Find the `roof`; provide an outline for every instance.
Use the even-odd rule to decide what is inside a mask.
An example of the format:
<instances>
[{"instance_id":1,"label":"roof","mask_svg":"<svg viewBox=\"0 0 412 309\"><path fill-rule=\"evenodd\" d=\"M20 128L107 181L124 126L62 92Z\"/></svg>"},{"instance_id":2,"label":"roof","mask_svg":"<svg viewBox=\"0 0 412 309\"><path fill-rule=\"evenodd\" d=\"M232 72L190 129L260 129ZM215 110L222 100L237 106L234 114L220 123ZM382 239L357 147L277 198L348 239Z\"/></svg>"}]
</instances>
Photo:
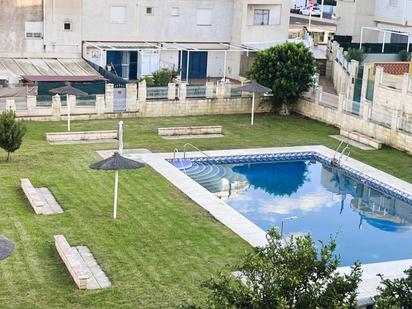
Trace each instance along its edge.
<instances>
[{"instance_id":1,"label":"roof","mask_svg":"<svg viewBox=\"0 0 412 309\"><path fill-rule=\"evenodd\" d=\"M57 78L66 77L62 80L66 81L68 76L75 77L88 77L93 76L93 81L100 74L92 68L86 61L80 58L4 58L0 58L0 76L19 79L23 76L27 76L34 77L34 76L43 77L49 80L53 77Z\"/></svg>"},{"instance_id":2,"label":"roof","mask_svg":"<svg viewBox=\"0 0 412 309\"><path fill-rule=\"evenodd\" d=\"M46 75L41 76L37 75L23 75L22 78L27 81L30 82L89 82L99 80L105 80L105 78L99 75L81 76L58 76L52 75L54 76Z\"/></svg>"}]
</instances>

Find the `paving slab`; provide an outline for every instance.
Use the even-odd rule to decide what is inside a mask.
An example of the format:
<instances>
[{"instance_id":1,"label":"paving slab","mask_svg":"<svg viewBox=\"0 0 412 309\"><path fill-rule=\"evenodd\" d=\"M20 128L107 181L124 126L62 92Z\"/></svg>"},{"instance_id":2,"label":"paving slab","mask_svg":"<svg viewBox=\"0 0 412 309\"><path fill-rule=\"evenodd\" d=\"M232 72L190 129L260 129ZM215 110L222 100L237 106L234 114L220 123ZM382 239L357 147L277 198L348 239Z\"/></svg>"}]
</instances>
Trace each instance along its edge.
<instances>
[{"instance_id":1,"label":"paving slab","mask_svg":"<svg viewBox=\"0 0 412 309\"><path fill-rule=\"evenodd\" d=\"M375 148L369 146L354 140L348 138L340 135L330 135L328 136L339 141L342 141L349 144L350 145L365 151L376 150Z\"/></svg>"}]
</instances>

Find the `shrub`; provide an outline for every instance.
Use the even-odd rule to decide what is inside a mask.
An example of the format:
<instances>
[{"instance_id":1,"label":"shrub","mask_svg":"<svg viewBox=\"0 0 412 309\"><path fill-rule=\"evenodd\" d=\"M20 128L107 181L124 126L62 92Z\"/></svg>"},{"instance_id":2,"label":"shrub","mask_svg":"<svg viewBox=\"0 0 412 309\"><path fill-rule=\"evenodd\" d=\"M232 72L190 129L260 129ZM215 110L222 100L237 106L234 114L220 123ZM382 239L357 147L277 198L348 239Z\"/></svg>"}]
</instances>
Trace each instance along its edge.
<instances>
[{"instance_id":1,"label":"shrub","mask_svg":"<svg viewBox=\"0 0 412 309\"><path fill-rule=\"evenodd\" d=\"M401 50L398 55L399 55L400 62L401 61L405 61L403 62L411 61L411 53L405 50Z\"/></svg>"},{"instance_id":2,"label":"shrub","mask_svg":"<svg viewBox=\"0 0 412 309\"><path fill-rule=\"evenodd\" d=\"M355 49L349 48L345 57L347 61L355 60L359 62L359 64L363 63L365 57L363 49Z\"/></svg>"},{"instance_id":3,"label":"shrub","mask_svg":"<svg viewBox=\"0 0 412 309\"><path fill-rule=\"evenodd\" d=\"M0 148L4 149L7 153L7 161L9 161L12 153L19 149L22 143L23 138L26 132L26 129L22 121L16 120L16 115L14 111L7 111L0 114Z\"/></svg>"},{"instance_id":4,"label":"shrub","mask_svg":"<svg viewBox=\"0 0 412 309\"><path fill-rule=\"evenodd\" d=\"M395 279L394 280L386 279L381 275L379 275L381 278L381 284L383 285L378 288L379 294L375 298L375 309L403 309L412 308L412 268L410 268L404 272L407 276L405 278Z\"/></svg>"}]
</instances>

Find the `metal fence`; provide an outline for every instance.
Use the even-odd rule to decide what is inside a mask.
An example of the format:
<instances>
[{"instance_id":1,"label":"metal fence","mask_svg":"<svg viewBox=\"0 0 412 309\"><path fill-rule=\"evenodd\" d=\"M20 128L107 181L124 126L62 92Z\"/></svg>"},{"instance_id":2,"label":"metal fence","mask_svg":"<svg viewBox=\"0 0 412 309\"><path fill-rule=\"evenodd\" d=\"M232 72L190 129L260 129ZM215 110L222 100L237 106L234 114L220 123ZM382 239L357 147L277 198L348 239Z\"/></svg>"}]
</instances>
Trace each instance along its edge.
<instances>
[{"instance_id":1,"label":"metal fence","mask_svg":"<svg viewBox=\"0 0 412 309\"><path fill-rule=\"evenodd\" d=\"M330 93L325 92L321 92L319 98L319 104L330 108L336 109L338 108L339 98L338 96Z\"/></svg>"},{"instance_id":2,"label":"metal fence","mask_svg":"<svg viewBox=\"0 0 412 309\"><path fill-rule=\"evenodd\" d=\"M240 88L240 85L232 85L231 88L231 96L234 97L238 97L242 96L242 91L238 88Z\"/></svg>"},{"instance_id":3,"label":"metal fence","mask_svg":"<svg viewBox=\"0 0 412 309\"><path fill-rule=\"evenodd\" d=\"M370 101L373 101L374 93L374 89L375 81L373 80L368 80L366 92L366 99Z\"/></svg>"},{"instance_id":4,"label":"metal fence","mask_svg":"<svg viewBox=\"0 0 412 309\"><path fill-rule=\"evenodd\" d=\"M401 130L412 134L412 117L410 117L402 116L401 122L400 123L400 127L399 129Z\"/></svg>"},{"instance_id":5,"label":"metal fence","mask_svg":"<svg viewBox=\"0 0 412 309\"><path fill-rule=\"evenodd\" d=\"M89 95L87 96L81 97L77 97L76 100L76 105L79 106L95 106L96 104L96 95Z\"/></svg>"},{"instance_id":6,"label":"metal fence","mask_svg":"<svg viewBox=\"0 0 412 309\"><path fill-rule=\"evenodd\" d=\"M202 98L206 97L206 86L187 86L186 91L186 97L189 98Z\"/></svg>"},{"instance_id":7,"label":"metal fence","mask_svg":"<svg viewBox=\"0 0 412 309\"><path fill-rule=\"evenodd\" d=\"M349 99L345 100L344 108L344 112L345 111L352 114L357 116L361 116L361 103L353 100L347 100Z\"/></svg>"},{"instance_id":8,"label":"metal fence","mask_svg":"<svg viewBox=\"0 0 412 309\"><path fill-rule=\"evenodd\" d=\"M167 99L168 97L168 87L148 87L147 90L147 98L148 100L163 99Z\"/></svg>"},{"instance_id":9,"label":"metal fence","mask_svg":"<svg viewBox=\"0 0 412 309\"><path fill-rule=\"evenodd\" d=\"M374 106L372 106L371 115L370 120L374 122L387 127L391 127L392 117L392 111L380 107Z\"/></svg>"}]
</instances>

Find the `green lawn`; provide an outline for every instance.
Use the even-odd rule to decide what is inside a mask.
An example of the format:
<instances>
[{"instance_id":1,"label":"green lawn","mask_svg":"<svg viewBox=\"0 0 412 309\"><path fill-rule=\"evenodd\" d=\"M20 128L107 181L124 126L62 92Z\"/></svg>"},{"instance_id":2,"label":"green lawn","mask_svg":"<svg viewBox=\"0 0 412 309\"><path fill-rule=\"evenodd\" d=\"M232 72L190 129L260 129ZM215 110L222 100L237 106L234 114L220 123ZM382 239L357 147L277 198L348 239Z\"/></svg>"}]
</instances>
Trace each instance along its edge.
<instances>
[{"instance_id":1,"label":"green lawn","mask_svg":"<svg viewBox=\"0 0 412 309\"><path fill-rule=\"evenodd\" d=\"M45 141L45 132L65 131L65 122L49 123L27 123L28 131L23 147L13 156L11 164L0 160L0 232L16 242L16 250L12 257L0 263L0 308L60 308L93 308L111 307L146 308L167 308L186 300L197 299L205 296L200 287L201 282L226 265L235 261L251 247L211 217L150 168L129 172L122 172L120 185L119 220L111 221L113 178L113 173L89 170L88 165L99 159L96 150L114 148L115 144L49 146ZM125 119L126 148L147 148L153 151L171 151L176 147L182 147L186 140L166 141L157 136L157 127L188 125L224 125L225 137L216 139L199 139L192 142L201 149L217 149L320 144L335 148L339 143L327 136L339 132L336 128L296 116L285 118L269 115L257 115L255 127L250 127L248 115L216 116L175 118ZM62 233L72 245L84 244L88 246L113 283L113 289L89 292L79 291L61 261L54 247L53 235ZM409 155L389 148L368 152L352 149L352 156L412 183L412 161ZM34 215L19 188L19 179L23 177L29 177L35 186L49 186L64 209L64 214L46 217ZM116 120L73 122L72 130L116 129Z\"/></svg>"}]
</instances>

